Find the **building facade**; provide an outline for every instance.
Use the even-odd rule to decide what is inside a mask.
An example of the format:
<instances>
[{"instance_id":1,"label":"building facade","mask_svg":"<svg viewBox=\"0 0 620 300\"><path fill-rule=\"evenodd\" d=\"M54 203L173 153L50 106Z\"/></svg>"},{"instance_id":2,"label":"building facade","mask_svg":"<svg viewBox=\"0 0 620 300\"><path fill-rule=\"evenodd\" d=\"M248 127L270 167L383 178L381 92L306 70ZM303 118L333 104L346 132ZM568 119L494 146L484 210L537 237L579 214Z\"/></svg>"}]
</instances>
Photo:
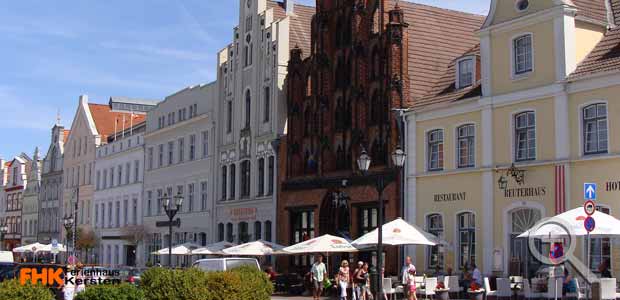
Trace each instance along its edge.
<instances>
[{"instance_id":1,"label":"building facade","mask_svg":"<svg viewBox=\"0 0 620 300\"><path fill-rule=\"evenodd\" d=\"M217 146L218 163L216 175L218 188L215 213L217 241L241 243L260 239L273 241L276 228L277 171L276 148L278 137L283 134L286 117L286 105L284 82L290 49L297 45L304 47L309 44L309 29L313 8L296 4L292 1L279 2L268 0L240 0L239 25L234 28L234 41L219 53L218 85L220 91L218 105L218 129Z\"/></svg>"},{"instance_id":2,"label":"building facade","mask_svg":"<svg viewBox=\"0 0 620 300\"><path fill-rule=\"evenodd\" d=\"M405 215L408 220L443 238L448 244L439 247L410 249L415 255L418 269L430 270L452 268L458 271L462 266L476 263L485 274L520 275L531 277L541 264L528 251L528 240L515 238L542 219L583 205L583 183L590 182L599 184L597 209L618 217L619 211L616 167L620 165L620 141L616 139L620 107L614 96L620 91L618 82L620 33L616 27L618 13L603 1L502 1L492 0L490 12L478 33L480 46L455 56L444 76L436 82L436 88L416 103L412 112L407 115L407 146L408 151L407 190L409 194ZM602 261L609 260L614 271L620 270L618 253L609 239L592 239L590 267L595 270ZM579 242L576 257L582 257L584 245ZM542 245L542 254L549 252Z\"/></svg>"},{"instance_id":3,"label":"building facade","mask_svg":"<svg viewBox=\"0 0 620 300\"><path fill-rule=\"evenodd\" d=\"M37 242L39 215L39 195L41 188L41 162L38 148L36 148L32 159L30 163L29 171L27 175L28 184L24 191L23 198L22 217L23 227L21 241L22 245L28 245Z\"/></svg>"},{"instance_id":4,"label":"building facade","mask_svg":"<svg viewBox=\"0 0 620 300\"><path fill-rule=\"evenodd\" d=\"M5 223L8 227L8 232L4 236L4 249L9 251L16 247L21 246L22 224L22 211L24 195L24 190L26 189L28 181L27 175L29 170L31 159L28 155L23 153L15 158L7 165L7 175L8 179L4 188L6 203L5 216Z\"/></svg>"},{"instance_id":5,"label":"building facade","mask_svg":"<svg viewBox=\"0 0 620 300\"><path fill-rule=\"evenodd\" d=\"M47 244L51 243L54 239L60 242L63 240L61 234L61 219L63 215L62 208L62 199L64 187L63 182L63 158L65 142L69 135L69 131L65 130L63 126L56 124L51 131L51 136L50 145L42 162L41 189L39 194L38 209L39 214L38 217L39 223L37 242Z\"/></svg>"},{"instance_id":6,"label":"building facade","mask_svg":"<svg viewBox=\"0 0 620 300\"><path fill-rule=\"evenodd\" d=\"M215 83L189 87L168 97L148 113L145 137L145 165L143 197L143 224L146 232L145 243L145 263L154 264L161 258L150 253L169 246L168 227L157 227L155 222L168 220L163 205L163 198L180 195L185 198L176 218L181 218L181 227L175 227L172 239L173 245L188 242L203 246L213 241L212 225L214 216L213 201L215 193L213 176L215 164L214 158L215 124L215 102L217 98L217 87ZM173 265L182 265L182 260L177 258L173 261ZM167 263L167 256L161 256L162 263Z\"/></svg>"},{"instance_id":7,"label":"building facade","mask_svg":"<svg viewBox=\"0 0 620 300\"><path fill-rule=\"evenodd\" d=\"M101 264L113 266L124 265L129 266L144 265L144 253L142 240L145 234L142 224L142 200L144 164L144 134L147 124L143 122L115 133L108 138L107 144L99 146L96 151L94 178L95 189L92 225L99 240L98 260Z\"/></svg>"}]
</instances>

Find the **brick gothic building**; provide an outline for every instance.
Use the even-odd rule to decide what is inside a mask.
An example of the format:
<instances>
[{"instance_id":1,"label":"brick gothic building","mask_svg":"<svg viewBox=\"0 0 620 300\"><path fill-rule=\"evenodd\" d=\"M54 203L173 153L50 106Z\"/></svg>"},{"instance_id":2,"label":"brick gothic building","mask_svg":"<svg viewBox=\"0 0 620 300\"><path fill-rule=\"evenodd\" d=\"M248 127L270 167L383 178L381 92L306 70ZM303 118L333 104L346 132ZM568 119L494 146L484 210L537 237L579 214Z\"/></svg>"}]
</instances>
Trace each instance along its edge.
<instances>
[{"instance_id":1,"label":"brick gothic building","mask_svg":"<svg viewBox=\"0 0 620 300\"><path fill-rule=\"evenodd\" d=\"M291 51L287 80L288 100L287 104L288 120L287 136L280 147L280 195L278 205L278 223L288 225L278 227L278 243L293 244L318 235L331 234L355 239L377 226L378 198L371 176L384 176L393 180L383 192L386 222L403 215L400 192L400 176L389 170L392 166L390 155L400 142L397 117L391 109L410 107L416 99L432 89L431 82L442 74L449 64L453 53L461 53L474 46L476 41L469 38L480 25L481 17L402 1L382 0L317 0L316 13L312 21L312 39L309 57L298 47ZM369 177L361 175L355 163L364 148L373 159ZM398 272L398 248L386 247L386 271L391 274ZM281 258L279 268L293 267L306 268L310 265L310 257ZM369 253L360 253L353 258L375 263L376 259ZM336 262L342 257L334 257Z\"/></svg>"}]
</instances>

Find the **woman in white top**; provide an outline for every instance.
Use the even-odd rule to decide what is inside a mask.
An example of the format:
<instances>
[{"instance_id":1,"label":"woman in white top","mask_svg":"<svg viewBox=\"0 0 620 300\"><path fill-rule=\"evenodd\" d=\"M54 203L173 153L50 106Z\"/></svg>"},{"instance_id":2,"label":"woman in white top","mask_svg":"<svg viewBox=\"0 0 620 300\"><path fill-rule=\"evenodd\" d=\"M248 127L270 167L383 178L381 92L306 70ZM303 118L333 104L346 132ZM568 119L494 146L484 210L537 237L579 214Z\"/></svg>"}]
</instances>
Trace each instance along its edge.
<instances>
[{"instance_id":1,"label":"woman in white top","mask_svg":"<svg viewBox=\"0 0 620 300\"><path fill-rule=\"evenodd\" d=\"M347 260L343 260L339 269L338 278L338 283L341 291L340 294L340 299L342 300L346 300L347 298L347 290L350 280L350 273L349 264Z\"/></svg>"}]
</instances>

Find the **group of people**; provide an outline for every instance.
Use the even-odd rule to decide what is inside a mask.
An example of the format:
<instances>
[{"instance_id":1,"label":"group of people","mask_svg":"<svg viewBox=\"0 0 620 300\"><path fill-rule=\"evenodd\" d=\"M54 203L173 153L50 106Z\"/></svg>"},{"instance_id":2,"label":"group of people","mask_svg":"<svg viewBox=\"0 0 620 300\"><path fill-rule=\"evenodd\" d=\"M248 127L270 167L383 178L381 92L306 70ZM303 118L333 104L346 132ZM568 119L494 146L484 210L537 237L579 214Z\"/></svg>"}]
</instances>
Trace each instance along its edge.
<instances>
[{"instance_id":1,"label":"group of people","mask_svg":"<svg viewBox=\"0 0 620 300\"><path fill-rule=\"evenodd\" d=\"M351 273L351 269L347 260L342 260L336 279L336 283L339 289L339 300L348 300L348 290L350 286L352 292L351 297L352 300L370 300L374 299L370 289L369 264L361 261L359 261L356 268ZM323 255L316 255L315 259L310 272L310 276L313 288L313 299L318 300L323 292L326 283L329 284L327 269L323 261Z\"/></svg>"}]
</instances>

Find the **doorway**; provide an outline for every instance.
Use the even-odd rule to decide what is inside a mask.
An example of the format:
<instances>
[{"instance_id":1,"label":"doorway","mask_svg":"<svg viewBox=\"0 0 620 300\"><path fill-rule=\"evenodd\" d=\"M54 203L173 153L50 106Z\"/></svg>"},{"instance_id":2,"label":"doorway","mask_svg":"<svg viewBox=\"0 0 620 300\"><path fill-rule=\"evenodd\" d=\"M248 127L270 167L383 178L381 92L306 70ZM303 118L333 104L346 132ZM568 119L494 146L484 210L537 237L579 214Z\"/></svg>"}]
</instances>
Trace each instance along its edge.
<instances>
[{"instance_id":1,"label":"doorway","mask_svg":"<svg viewBox=\"0 0 620 300\"><path fill-rule=\"evenodd\" d=\"M540 210L532 208L518 208L509 212L510 222L510 232L508 237L509 241L509 274L515 276L523 276L532 277L542 264L532 255L529 246L528 239L516 237L536 225L541 219L542 215ZM536 246L540 254L543 247L539 240L535 240Z\"/></svg>"},{"instance_id":2,"label":"doorway","mask_svg":"<svg viewBox=\"0 0 620 300\"><path fill-rule=\"evenodd\" d=\"M126 265L129 266L136 266L136 246L134 245L126 245L125 248Z\"/></svg>"}]
</instances>

